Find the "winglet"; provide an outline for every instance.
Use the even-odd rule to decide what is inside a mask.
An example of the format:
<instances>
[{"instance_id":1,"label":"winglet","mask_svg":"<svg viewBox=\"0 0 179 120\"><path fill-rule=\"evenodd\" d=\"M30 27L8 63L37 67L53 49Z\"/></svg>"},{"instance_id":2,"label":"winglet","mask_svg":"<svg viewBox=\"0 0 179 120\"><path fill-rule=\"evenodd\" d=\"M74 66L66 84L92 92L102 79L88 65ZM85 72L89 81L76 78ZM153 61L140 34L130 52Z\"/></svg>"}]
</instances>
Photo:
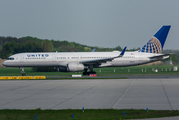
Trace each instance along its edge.
<instances>
[{"instance_id":1,"label":"winglet","mask_svg":"<svg viewBox=\"0 0 179 120\"><path fill-rule=\"evenodd\" d=\"M95 52L95 50L94 48L92 52Z\"/></svg>"},{"instance_id":2,"label":"winglet","mask_svg":"<svg viewBox=\"0 0 179 120\"><path fill-rule=\"evenodd\" d=\"M127 47L127 45L120 54L120 55L115 58L122 57L123 56Z\"/></svg>"},{"instance_id":3,"label":"winglet","mask_svg":"<svg viewBox=\"0 0 179 120\"><path fill-rule=\"evenodd\" d=\"M127 47L127 45L123 50L120 55L122 55L123 56Z\"/></svg>"}]
</instances>

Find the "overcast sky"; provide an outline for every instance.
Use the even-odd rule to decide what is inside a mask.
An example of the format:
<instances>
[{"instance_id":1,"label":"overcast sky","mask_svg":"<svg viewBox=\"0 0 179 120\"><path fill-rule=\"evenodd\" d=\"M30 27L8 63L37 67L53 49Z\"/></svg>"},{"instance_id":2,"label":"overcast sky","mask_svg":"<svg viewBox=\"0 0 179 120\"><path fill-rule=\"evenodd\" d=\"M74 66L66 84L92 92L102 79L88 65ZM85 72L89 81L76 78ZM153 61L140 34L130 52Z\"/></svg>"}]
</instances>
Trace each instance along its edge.
<instances>
[{"instance_id":1,"label":"overcast sky","mask_svg":"<svg viewBox=\"0 0 179 120\"><path fill-rule=\"evenodd\" d=\"M172 25L167 39L165 44L164 49L179 49L179 0L0 0L0 36L10 36L18 38L28 36L36 37L42 39L66 40L83 44L91 46L108 47L115 47L119 45L123 48L123 47L128 46L128 48L134 48L141 47L164 25Z\"/></svg>"}]
</instances>

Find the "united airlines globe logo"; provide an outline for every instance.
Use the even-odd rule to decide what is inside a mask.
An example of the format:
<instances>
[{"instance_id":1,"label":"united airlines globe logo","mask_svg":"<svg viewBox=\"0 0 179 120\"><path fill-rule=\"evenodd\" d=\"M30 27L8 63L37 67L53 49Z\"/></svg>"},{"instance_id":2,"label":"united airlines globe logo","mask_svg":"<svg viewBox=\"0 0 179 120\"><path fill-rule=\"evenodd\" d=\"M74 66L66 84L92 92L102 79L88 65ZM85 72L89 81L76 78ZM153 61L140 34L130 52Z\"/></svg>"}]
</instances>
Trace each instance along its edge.
<instances>
[{"instance_id":1,"label":"united airlines globe logo","mask_svg":"<svg viewBox=\"0 0 179 120\"><path fill-rule=\"evenodd\" d=\"M156 37L152 37L146 44L146 45L143 46L139 52L153 53L161 53L162 49L161 43L160 42Z\"/></svg>"}]
</instances>

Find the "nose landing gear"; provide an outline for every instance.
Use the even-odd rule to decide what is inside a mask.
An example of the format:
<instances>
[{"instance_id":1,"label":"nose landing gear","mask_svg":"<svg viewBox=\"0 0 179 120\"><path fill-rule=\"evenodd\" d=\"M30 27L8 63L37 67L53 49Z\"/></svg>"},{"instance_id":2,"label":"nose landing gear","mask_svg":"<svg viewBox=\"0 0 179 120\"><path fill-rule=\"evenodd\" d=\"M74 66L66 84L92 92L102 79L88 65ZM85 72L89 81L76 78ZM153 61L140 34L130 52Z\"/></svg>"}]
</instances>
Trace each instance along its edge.
<instances>
[{"instance_id":1,"label":"nose landing gear","mask_svg":"<svg viewBox=\"0 0 179 120\"><path fill-rule=\"evenodd\" d=\"M25 76L26 75L24 69L24 67L20 67L22 76Z\"/></svg>"}]
</instances>

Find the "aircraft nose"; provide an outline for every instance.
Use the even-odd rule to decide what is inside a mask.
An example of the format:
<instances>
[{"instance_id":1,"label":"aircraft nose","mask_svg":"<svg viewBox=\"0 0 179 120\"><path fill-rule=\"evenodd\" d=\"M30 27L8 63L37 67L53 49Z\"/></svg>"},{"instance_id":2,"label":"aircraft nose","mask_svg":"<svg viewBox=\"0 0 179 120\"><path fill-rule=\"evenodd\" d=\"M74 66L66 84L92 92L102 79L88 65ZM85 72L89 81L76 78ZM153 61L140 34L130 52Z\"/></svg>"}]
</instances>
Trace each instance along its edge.
<instances>
[{"instance_id":1,"label":"aircraft nose","mask_svg":"<svg viewBox=\"0 0 179 120\"><path fill-rule=\"evenodd\" d=\"M7 66L7 62L5 60L2 64L3 66Z\"/></svg>"}]
</instances>

